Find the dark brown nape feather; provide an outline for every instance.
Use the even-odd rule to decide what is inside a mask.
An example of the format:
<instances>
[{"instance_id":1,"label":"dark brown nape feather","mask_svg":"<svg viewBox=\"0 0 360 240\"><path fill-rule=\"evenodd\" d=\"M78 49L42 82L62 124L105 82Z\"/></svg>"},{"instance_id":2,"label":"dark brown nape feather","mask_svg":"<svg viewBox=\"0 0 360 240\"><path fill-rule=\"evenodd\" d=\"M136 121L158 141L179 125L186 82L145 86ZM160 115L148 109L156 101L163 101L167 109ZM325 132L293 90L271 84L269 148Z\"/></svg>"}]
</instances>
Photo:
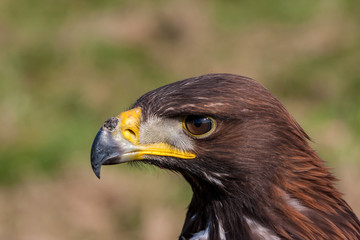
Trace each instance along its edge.
<instances>
[{"instance_id":1,"label":"dark brown nape feather","mask_svg":"<svg viewBox=\"0 0 360 240\"><path fill-rule=\"evenodd\" d=\"M141 97L135 105L143 109L145 119L152 114L167 118L189 115L203 115L213 117L218 123L216 130L210 137L195 141L196 159L187 161L176 159L166 162L157 161L149 162L165 168L180 172L191 185L194 193L186 218L180 239L190 239L197 233L208 229L208 239L356 239L360 239L360 222L334 186L335 179L315 152L308 144L309 137L283 106L268 90L252 79L230 74L210 74L173 83L150 92Z\"/></svg>"}]
</instances>

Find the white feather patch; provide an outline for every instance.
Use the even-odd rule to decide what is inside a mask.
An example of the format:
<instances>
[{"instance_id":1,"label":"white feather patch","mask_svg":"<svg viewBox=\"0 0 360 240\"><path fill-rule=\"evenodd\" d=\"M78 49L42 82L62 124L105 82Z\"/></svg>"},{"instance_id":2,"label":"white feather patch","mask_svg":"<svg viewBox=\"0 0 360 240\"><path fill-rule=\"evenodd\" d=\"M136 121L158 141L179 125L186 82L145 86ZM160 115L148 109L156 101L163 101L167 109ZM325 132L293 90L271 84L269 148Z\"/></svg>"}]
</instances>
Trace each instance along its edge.
<instances>
[{"instance_id":1,"label":"white feather patch","mask_svg":"<svg viewBox=\"0 0 360 240\"><path fill-rule=\"evenodd\" d=\"M251 233L259 237L259 239L268 240L279 240L281 239L277 236L269 229L263 226L259 223L258 222L253 220L246 217L245 218L245 219L251 231Z\"/></svg>"},{"instance_id":2,"label":"white feather patch","mask_svg":"<svg viewBox=\"0 0 360 240\"><path fill-rule=\"evenodd\" d=\"M219 179L208 174L204 171L203 174L206 179L210 182L222 187L224 187L223 183Z\"/></svg>"},{"instance_id":3,"label":"white feather patch","mask_svg":"<svg viewBox=\"0 0 360 240\"><path fill-rule=\"evenodd\" d=\"M208 240L209 236L209 225L206 229L199 232L193 235L193 237L188 240Z\"/></svg>"},{"instance_id":4,"label":"white feather patch","mask_svg":"<svg viewBox=\"0 0 360 240\"><path fill-rule=\"evenodd\" d=\"M290 197L289 195L285 193L285 197L284 197L286 202L296 210L302 213L308 210L305 206L302 205L298 199Z\"/></svg>"},{"instance_id":5,"label":"white feather patch","mask_svg":"<svg viewBox=\"0 0 360 240\"><path fill-rule=\"evenodd\" d=\"M210 223L209 223L206 229L194 234L189 240L208 240L209 238L210 227ZM224 229L223 228L221 223L219 221L219 232L220 240L226 240L225 233Z\"/></svg>"},{"instance_id":6,"label":"white feather patch","mask_svg":"<svg viewBox=\"0 0 360 240\"><path fill-rule=\"evenodd\" d=\"M224 229L223 228L221 223L219 223L219 232L220 240L226 240L225 233Z\"/></svg>"}]
</instances>

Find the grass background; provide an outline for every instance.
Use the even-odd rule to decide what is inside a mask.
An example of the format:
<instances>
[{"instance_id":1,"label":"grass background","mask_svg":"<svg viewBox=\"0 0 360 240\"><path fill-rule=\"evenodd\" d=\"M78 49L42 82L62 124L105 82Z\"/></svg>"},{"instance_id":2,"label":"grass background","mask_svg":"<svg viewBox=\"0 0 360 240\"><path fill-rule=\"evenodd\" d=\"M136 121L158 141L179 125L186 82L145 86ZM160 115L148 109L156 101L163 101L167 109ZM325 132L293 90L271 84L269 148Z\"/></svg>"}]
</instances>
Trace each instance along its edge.
<instances>
[{"instance_id":1,"label":"grass background","mask_svg":"<svg viewBox=\"0 0 360 240\"><path fill-rule=\"evenodd\" d=\"M0 6L0 238L9 240L38 239L175 239L180 231L191 193L190 189L181 177L153 168L135 169L125 165L103 169L102 180L98 181L93 174L89 162L89 153L94 136L104 120L125 110L143 93L170 82L211 72L229 72L256 78L279 98L314 140L313 146L341 180L337 185L358 215L360 215L360 100L360 2L356 0L235 1L205 0L194 1L184 0L167 1L93 0L72 1L68 0L1 0Z\"/></svg>"}]
</instances>

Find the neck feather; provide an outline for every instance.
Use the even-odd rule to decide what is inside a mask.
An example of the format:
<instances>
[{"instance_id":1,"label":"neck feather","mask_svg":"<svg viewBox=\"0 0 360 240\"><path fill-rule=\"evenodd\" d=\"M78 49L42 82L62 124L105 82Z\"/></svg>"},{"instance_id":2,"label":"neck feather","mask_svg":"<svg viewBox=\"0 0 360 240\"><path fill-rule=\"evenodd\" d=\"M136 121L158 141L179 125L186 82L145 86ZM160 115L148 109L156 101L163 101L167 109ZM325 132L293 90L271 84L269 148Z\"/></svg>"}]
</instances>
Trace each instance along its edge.
<instances>
[{"instance_id":1,"label":"neck feather","mask_svg":"<svg viewBox=\"0 0 360 240\"><path fill-rule=\"evenodd\" d=\"M187 213L180 239L208 239L212 240L253 239L275 240L280 239L360 239L360 225L359 221L350 208L342 198L340 193L333 186L334 177L322 166L322 162L315 153L311 158L297 157L286 161L297 166L296 172L290 171L273 181L261 187L255 188L250 184L246 186L240 181L236 181L234 177L225 183L202 178L198 179L194 176L183 174L192 187L194 194ZM296 169L291 166L285 166L289 169ZM200 235L204 238L193 238Z\"/></svg>"}]
</instances>

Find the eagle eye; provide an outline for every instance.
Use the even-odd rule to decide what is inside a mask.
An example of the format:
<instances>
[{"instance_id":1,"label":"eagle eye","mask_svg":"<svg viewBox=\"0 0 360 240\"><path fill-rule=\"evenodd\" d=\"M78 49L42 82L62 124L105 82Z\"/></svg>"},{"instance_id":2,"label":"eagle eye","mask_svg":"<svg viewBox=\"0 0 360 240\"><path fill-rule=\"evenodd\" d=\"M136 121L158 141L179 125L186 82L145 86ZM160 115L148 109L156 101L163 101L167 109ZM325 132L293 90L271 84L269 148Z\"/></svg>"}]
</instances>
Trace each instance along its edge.
<instances>
[{"instance_id":1,"label":"eagle eye","mask_svg":"<svg viewBox=\"0 0 360 240\"><path fill-rule=\"evenodd\" d=\"M215 126L215 120L210 117L200 116L189 115L184 118L183 125L186 131L191 135L198 138L202 138L208 136L214 130Z\"/></svg>"}]
</instances>

